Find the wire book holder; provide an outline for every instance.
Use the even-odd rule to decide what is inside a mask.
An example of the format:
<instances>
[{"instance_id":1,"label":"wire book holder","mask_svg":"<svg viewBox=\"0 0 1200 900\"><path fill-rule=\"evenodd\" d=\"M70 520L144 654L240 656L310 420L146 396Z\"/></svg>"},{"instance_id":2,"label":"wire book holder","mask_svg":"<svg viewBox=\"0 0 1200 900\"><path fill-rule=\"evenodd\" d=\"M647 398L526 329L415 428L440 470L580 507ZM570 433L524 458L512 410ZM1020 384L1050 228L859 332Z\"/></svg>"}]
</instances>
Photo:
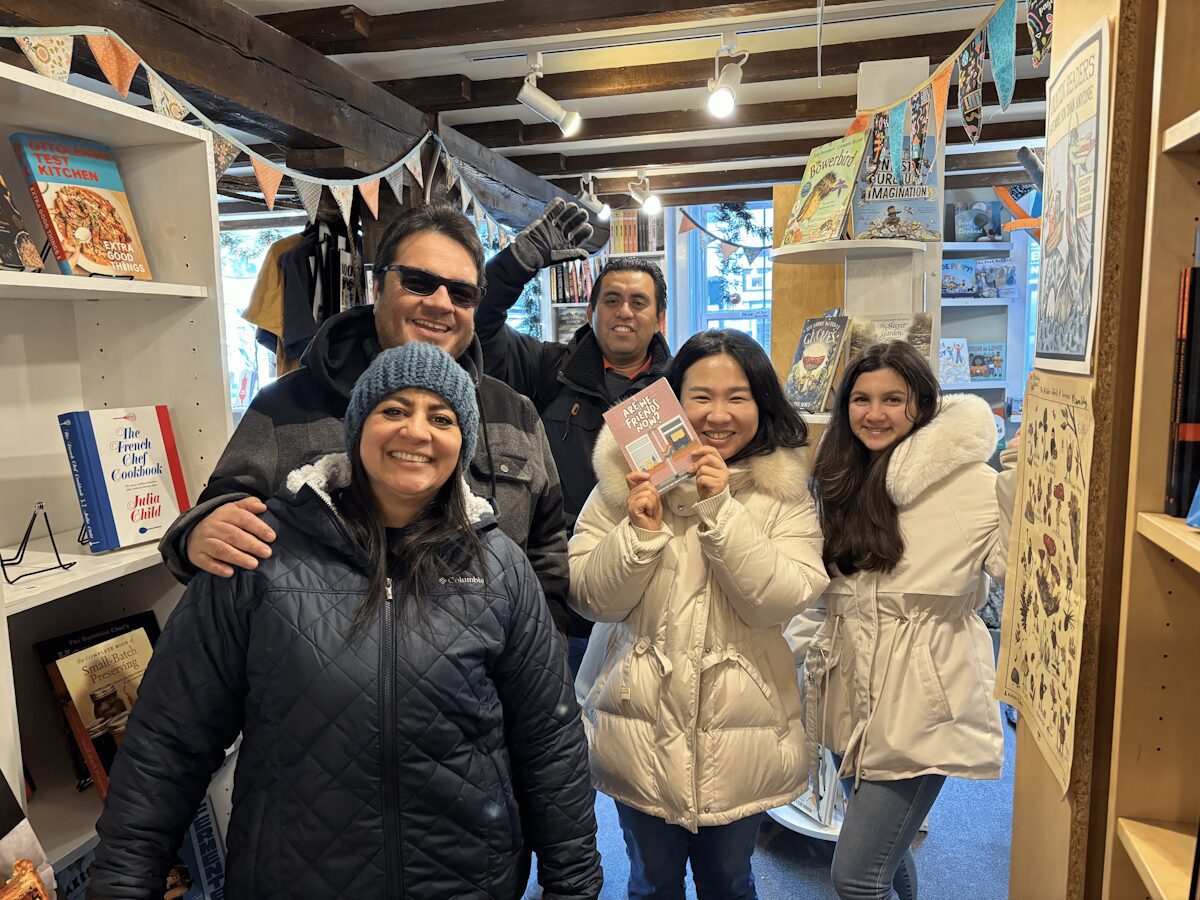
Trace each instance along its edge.
<instances>
[{"instance_id":1,"label":"wire book holder","mask_svg":"<svg viewBox=\"0 0 1200 900\"><path fill-rule=\"evenodd\" d=\"M75 562L64 563L58 550L43 501L36 501L23 537L14 555L8 558L0 557L0 571L8 584L12 585L24 578L56 570L67 570L75 566ZM16 567L22 564L33 529L40 513L56 559L56 564L12 577L9 574L9 567ZM80 538L81 544L86 529L85 525Z\"/></svg>"}]
</instances>

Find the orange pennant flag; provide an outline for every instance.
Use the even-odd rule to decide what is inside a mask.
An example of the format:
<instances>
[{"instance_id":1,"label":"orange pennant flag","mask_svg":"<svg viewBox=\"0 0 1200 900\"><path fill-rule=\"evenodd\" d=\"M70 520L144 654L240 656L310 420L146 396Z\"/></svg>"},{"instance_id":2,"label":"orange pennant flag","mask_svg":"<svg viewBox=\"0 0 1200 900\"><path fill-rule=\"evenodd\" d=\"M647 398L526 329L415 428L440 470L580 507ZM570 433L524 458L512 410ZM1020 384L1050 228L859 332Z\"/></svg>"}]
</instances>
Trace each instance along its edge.
<instances>
[{"instance_id":1,"label":"orange pennant flag","mask_svg":"<svg viewBox=\"0 0 1200 900\"><path fill-rule=\"evenodd\" d=\"M380 179L376 179L358 185L358 190L371 214L377 221L378 217L378 202L380 186Z\"/></svg>"},{"instance_id":2,"label":"orange pennant flag","mask_svg":"<svg viewBox=\"0 0 1200 900\"><path fill-rule=\"evenodd\" d=\"M848 136L865 131L870 123L871 118L870 114L864 114L856 117L846 133L846 136Z\"/></svg>"},{"instance_id":3,"label":"orange pennant flag","mask_svg":"<svg viewBox=\"0 0 1200 900\"><path fill-rule=\"evenodd\" d=\"M133 77L141 61L140 57L119 39L105 35L97 35L87 34L86 40L97 63L110 83L122 97L127 97Z\"/></svg>"},{"instance_id":4,"label":"orange pennant flag","mask_svg":"<svg viewBox=\"0 0 1200 900\"><path fill-rule=\"evenodd\" d=\"M680 217L680 222L678 230L678 234L685 234L697 229L699 227L687 214L682 214Z\"/></svg>"},{"instance_id":5,"label":"orange pennant flag","mask_svg":"<svg viewBox=\"0 0 1200 900\"><path fill-rule=\"evenodd\" d=\"M954 66L952 61L940 71L935 74L931 81L936 114L936 133L940 141L948 96L948 90Z\"/></svg>"},{"instance_id":6,"label":"orange pennant flag","mask_svg":"<svg viewBox=\"0 0 1200 900\"><path fill-rule=\"evenodd\" d=\"M282 171L276 169L268 163L260 160L251 154L250 159L268 209L273 210L274 201L283 176Z\"/></svg>"}]
</instances>

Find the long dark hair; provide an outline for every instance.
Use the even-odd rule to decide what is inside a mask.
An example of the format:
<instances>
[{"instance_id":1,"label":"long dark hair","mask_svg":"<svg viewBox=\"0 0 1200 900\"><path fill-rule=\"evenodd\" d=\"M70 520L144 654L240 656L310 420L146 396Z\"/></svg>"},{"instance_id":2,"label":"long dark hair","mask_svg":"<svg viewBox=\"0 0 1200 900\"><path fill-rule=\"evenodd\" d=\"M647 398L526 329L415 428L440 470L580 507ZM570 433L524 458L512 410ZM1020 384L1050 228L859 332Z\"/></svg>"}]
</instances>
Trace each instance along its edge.
<instances>
[{"instance_id":1,"label":"long dark hair","mask_svg":"<svg viewBox=\"0 0 1200 900\"><path fill-rule=\"evenodd\" d=\"M699 332L688 339L680 349L667 369L666 376L674 393L680 397L684 376L691 367L704 358L721 354L730 356L745 372L759 415L758 430L750 442L726 462L732 463L754 456L768 454L781 447L792 448L805 447L808 442L807 426L785 396L770 360L759 344L742 331L730 329Z\"/></svg>"},{"instance_id":2,"label":"long dark hair","mask_svg":"<svg viewBox=\"0 0 1200 900\"><path fill-rule=\"evenodd\" d=\"M814 482L824 540L824 555L827 566L835 565L842 574L850 575L858 570L890 572L902 559L905 548L899 525L899 511L887 491L886 480L891 455L901 443L933 419L940 408L941 388L927 360L905 341L897 341L870 346L851 361L838 388L829 425L819 445L814 465ZM875 455L851 431L848 412L850 396L860 375L885 368L894 370L906 383L915 412L910 416L914 426L908 435Z\"/></svg>"},{"instance_id":3,"label":"long dark hair","mask_svg":"<svg viewBox=\"0 0 1200 900\"><path fill-rule=\"evenodd\" d=\"M393 579L392 596L401 617L415 623L426 620L425 597L438 578L462 573L473 561L477 564L480 577L486 580L487 574L482 544L468 517L461 462L422 514L390 540L356 444L349 450L351 476L349 484L334 496L335 503L353 539L365 550L367 557L368 591L355 616L350 632L356 635L369 626L387 596L387 581L393 571L403 574L400 579Z\"/></svg>"},{"instance_id":4,"label":"long dark hair","mask_svg":"<svg viewBox=\"0 0 1200 900\"><path fill-rule=\"evenodd\" d=\"M463 213L449 205L441 203L423 204L406 209L389 224L378 245L374 262L374 271L378 272L394 262L396 249L403 240L414 234L432 232L440 234L460 244L470 255L477 269L477 284L482 288L486 286L484 248L475 227ZM376 280L376 291L381 290L381 280Z\"/></svg>"}]
</instances>

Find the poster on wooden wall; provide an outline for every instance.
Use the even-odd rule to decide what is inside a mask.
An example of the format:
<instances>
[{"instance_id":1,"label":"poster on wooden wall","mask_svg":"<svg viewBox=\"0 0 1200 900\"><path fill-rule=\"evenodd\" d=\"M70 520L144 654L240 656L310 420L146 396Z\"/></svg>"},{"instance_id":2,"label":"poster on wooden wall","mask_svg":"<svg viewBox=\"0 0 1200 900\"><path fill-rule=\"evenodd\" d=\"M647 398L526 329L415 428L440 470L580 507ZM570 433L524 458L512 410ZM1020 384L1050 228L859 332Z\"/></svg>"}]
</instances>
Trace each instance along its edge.
<instances>
[{"instance_id":1,"label":"poster on wooden wall","mask_svg":"<svg viewBox=\"0 0 1200 900\"><path fill-rule=\"evenodd\" d=\"M1017 708L1064 793L1069 786L1074 746L1075 712L1085 608L1087 501L1094 432L1091 382L1085 379L1036 371L1029 378L1023 413L1023 431L1016 503L1006 577L1001 649L995 696Z\"/></svg>"},{"instance_id":2,"label":"poster on wooden wall","mask_svg":"<svg viewBox=\"0 0 1200 900\"><path fill-rule=\"evenodd\" d=\"M1102 245L1108 147L1109 57L1107 20L1103 20L1093 31L1075 45L1047 84L1047 128L1042 229L1042 262L1036 332L1035 367L1079 374L1090 374L1101 277L1099 249Z\"/></svg>"}]
</instances>

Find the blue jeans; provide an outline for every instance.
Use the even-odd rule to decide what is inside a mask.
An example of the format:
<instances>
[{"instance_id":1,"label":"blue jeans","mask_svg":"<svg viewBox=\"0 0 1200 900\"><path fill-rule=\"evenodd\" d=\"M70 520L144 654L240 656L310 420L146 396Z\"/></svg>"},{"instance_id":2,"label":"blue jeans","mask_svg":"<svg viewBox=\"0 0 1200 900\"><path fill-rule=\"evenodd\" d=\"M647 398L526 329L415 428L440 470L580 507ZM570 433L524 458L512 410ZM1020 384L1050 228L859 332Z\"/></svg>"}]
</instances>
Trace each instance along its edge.
<instances>
[{"instance_id":1,"label":"blue jeans","mask_svg":"<svg viewBox=\"0 0 1200 900\"><path fill-rule=\"evenodd\" d=\"M922 823L932 807L945 781L944 775L927 775L896 781L861 781L856 792L853 787L853 779L842 779L842 785L848 801L832 864L832 880L840 900L891 900L893 887L900 900L916 900L918 892L917 874L911 846Z\"/></svg>"},{"instance_id":2,"label":"blue jeans","mask_svg":"<svg viewBox=\"0 0 1200 900\"><path fill-rule=\"evenodd\" d=\"M695 836L686 829L614 801L624 834L630 862L629 899L658 898L665 900L685 900L685 865L690 860L698 900L757 900L751 868L751 857L764 814L758 814L721 826L701 827Z\"/></svg>"},{"instance_id":3,"label":"blue jeans","mask_svg":"<svg viewBox=\"0 0 1200 900\"><path fill-rule=\"evenodd\" d=\"M582 662L583 657L588 645L589 637L578 637L568 636L567 640L568 644L568 657L569 669L572 679L577 676Z\"/></svg>"}]
</instances>

